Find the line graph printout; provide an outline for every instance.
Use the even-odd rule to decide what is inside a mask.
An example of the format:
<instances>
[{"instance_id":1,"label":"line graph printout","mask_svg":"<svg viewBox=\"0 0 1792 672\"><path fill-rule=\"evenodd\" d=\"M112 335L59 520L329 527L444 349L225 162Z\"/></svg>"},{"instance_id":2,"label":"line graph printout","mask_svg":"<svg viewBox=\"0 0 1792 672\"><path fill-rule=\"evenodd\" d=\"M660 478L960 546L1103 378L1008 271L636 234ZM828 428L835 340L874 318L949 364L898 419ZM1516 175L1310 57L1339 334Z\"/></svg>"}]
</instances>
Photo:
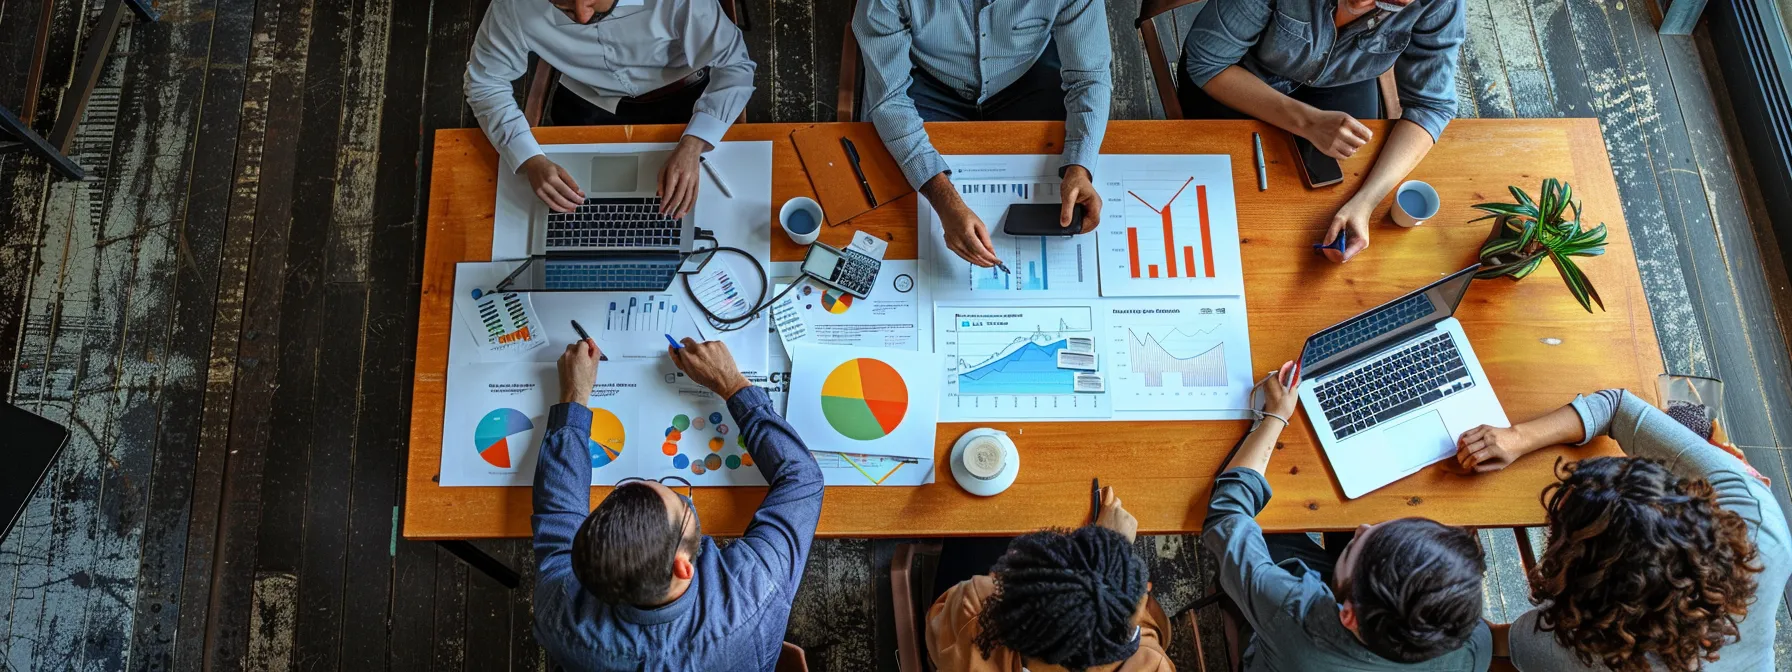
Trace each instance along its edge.
<instances>
[{"instance_id":1,"label":"line graph printout","mask_svg":"<svg viewBox=\"0 0 1792 672\"><path fill-rule=\"evenodd\" d=\"M924 268L935 299L991 299L1006 296L1092 298L1099 295L1098 238L1091 235L1063 237L1009 236L1002 231L1010 204L1060 204L1060 180L1055 175L1058 157L1049 155L948 156L955 170L955 186L961 199L985 223L994 251L1011 272L979 267L962 260L946 245L943 225L925 197L919 200L919 226L924 233L921 257L932 261Z\"/></svg>"},{"instance_id":2,"label":"line graph printout","mask_svg":"<svg viewBox=\"0 0 1792 672\"><path fill-rule=\"evenodd\" d=\"M1103 161L1104 220L1100 229L1100 276L1102 296L1242 296L1243 289L1236 208L1232 186L1231 158L1223 155L1156 156L1106 156Z\"/></svg>"},{"instance_id":3,"label":"line graph printout","mask_svg":"<svg viewBox=\"0 0 1792 672\"><path fill-rule=\"evenodd\" d=\"M1080 349L1101 336L1096 309L1090 306L1011 305L939 306L935 307L935 351L945 355L947 368L940 405L941 421L1001 418L1053 419L1110 417L1111 413L1106 393L1079 393L1075 391L1076 370L1058 368L1058 352Z\"/></svg>"},{"instance_id":4,"label":"line graph printout","mask_svg":"<svg viewBox=\"0 0 1792 672\"><path fill-rule=\"evenodd\" d=\"M1253 379L1244 302L1240 298L1215 299L1140 299L1104 301L1101 308L1106 325L1103 353L1108 368L1108 387L1115 411L1199 411L1199 418L1245 417L1243 412L1232 410L1247 408Z\"/></svg>"}]
</instances>

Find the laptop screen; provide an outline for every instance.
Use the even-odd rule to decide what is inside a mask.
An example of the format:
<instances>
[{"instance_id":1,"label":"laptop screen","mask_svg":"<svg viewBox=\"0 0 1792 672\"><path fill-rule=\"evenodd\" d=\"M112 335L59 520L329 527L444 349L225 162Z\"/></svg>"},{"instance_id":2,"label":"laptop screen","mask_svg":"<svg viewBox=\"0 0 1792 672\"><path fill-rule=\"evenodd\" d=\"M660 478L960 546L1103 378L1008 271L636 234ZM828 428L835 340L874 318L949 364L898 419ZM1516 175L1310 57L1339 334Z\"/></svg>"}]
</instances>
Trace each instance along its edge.
<instances>
[{"instance_id":1,"label":"laptop screen","mask_svg":"<svg viewBox=\"0 0 1792 672\"><path fill-rule=\"evenodd\" d=\"M1450 316L1459 304L1479 267L1477 264L1313 335L1307 340L1300 359L1303 376L1316 376L1363 353L1373 351L1385 344L1399 340L1415 331Z\"/></svg>"},{"instance_id":2,"label":"laptop screen","mask_svg":"<svg viewBox=\"0 0 1792 672\"><path fill-rule=\"evenodd\" d=\"M69 432L62 426L0 400L0 434L6 437L7 468L0 471L0 515L6 515L5 528L0 528L0 538L4 540L69 439Z\"/></svg>"}]
</instances>

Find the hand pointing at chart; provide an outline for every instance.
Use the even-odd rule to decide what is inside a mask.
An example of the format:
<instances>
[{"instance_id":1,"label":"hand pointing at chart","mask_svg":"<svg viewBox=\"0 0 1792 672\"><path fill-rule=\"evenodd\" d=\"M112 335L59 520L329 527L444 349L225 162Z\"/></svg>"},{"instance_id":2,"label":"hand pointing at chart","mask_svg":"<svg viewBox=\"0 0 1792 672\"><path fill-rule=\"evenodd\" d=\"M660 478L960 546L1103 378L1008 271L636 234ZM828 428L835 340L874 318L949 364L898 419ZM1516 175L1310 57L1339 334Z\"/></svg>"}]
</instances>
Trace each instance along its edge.
<instances>
[{"instance_id":1,"label":"hand pointing at chart","mask_svg":"<svg viewBox=\"0 0 1792 672\"><path fill-rule=\"evenodd\" d=\"M669 346L668 351L677 367L697 383L727 399L751 384L740 372L726 344L720 341L699 342L689 337L682 340L682 345Z\"/></svg>"}]
</instances>

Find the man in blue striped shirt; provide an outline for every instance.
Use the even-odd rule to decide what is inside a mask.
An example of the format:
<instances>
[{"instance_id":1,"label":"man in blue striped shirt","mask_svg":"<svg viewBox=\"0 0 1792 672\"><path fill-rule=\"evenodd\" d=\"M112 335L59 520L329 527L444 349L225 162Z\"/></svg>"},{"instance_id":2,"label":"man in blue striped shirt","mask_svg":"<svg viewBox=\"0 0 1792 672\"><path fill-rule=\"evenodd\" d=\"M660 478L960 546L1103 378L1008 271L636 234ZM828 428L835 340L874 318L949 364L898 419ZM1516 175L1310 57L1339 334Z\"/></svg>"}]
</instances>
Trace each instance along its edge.
<instances>
[{"instance_id":1,"label":"man in blue striped shirt","mask_svg":"<svg viewBox=\"0 0 1792 672\"><path fill-rule=\"evenodd\" d=\"M911 185L927 198L940 217L948 247L967 261L987 268L1002 262L992 248L985 223L966 206L949 180L951 168L931 145L923 121L1065 120L1060 224L1070 227L1074 204L1086 208L1081 232L1091 231L1100 220L1101 199L1092 185L1092 170L1099 155L1111 98L1111 52L1104 3L1094 0L859 0L852 26L866 64L866 112Z\"/></svg>"}]
</instances>

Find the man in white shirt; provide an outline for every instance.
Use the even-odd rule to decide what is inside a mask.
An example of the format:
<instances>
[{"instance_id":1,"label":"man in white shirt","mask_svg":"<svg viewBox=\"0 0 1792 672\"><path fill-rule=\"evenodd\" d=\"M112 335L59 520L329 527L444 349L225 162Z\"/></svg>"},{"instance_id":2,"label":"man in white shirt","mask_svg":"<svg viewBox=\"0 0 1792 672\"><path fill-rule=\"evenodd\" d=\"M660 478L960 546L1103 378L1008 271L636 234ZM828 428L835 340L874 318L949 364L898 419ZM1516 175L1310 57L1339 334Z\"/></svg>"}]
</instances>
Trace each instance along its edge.
<instances>
[{"instance_id":1,"label":"man in white shirt","mask_svg":"<svg viewBox=\"0 0 1792 672\"><path fill-rule=\"evenodd\" d=\"M683 218L697 198L701 154L717 144L752 96L755 64L748 56L740 31L722 12L716 0L493 0L477 34L464 82L469 106L507 169L525 174L537 196L555 211L569 212L584 201L583 192L566 171L545 157L514 97L511 83L524 75L532 52L563 74L552 105L557 123L580 125L686 123L684 133L658 177L663 213Z\"/></svg>"}]
</instances>

